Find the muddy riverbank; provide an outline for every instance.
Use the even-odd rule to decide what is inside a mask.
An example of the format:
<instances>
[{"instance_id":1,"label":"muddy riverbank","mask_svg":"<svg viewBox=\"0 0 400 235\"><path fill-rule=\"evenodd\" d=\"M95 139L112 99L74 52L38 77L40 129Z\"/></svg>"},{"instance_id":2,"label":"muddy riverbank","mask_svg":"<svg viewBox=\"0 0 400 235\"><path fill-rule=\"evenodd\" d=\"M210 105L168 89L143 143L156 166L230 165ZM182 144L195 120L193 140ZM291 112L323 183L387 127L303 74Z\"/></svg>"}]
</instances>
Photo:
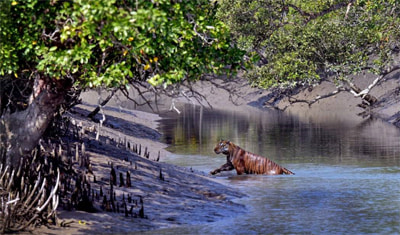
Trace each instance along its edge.
<instances>
[{"instance_id":1,"label":"muddy riverbank","mask_svg":"<svg viewBox=\"0 0 400 235\"><path fill-rule=\"evenodd\" d=\"M159 142L160 134L156 129L159 115L138 111L117 109L112 107L104 107L104 113L106 120L101 127L85 117L94 107L86 103L86 105L77 105L67 116L81 129L83 134L82 139L91 162L93 173L96 177L96 182L89 176L92 190L96 193L100 192L100 186L104 194L108 195L110 189L109 182L112 163L117 175L117 186L114 186L115 198L119 211L115 212L106 212L102 206L102 200L94 200L94 205L99 211L95 213L74 210L70 211L60 205L58 212L59 222L67 227L41 227L33 232L39 234L55 234L59 233L68 234L109 233L121 233L142 231L186 225L194 225L212 222L228 217L233 217L245 211L245 207L233 201L246 195L241 194L209 177L205 173L164 163L162 159L167 153L165 149L166 145ZM119 176L121 172L125 182L126 172L130 172L131 186L121 185ZM131 150L134 146L142 149L138 154ZM126 203L129 214L125 214L124 203ZM95 140L97 132L99 132L99 141ZM98 119L103 119L99 113Z\"/></svg>"},{"instance_id":2,"label":"muddy riverbank","mask_svg":"<svg viewBox=\"0 0 400 235\"><path fill-rule=\"evenodd\" d=\"M178 98L173 98L165 96L158 97L158 103L160 107L161 113L170 110L175 111L170 104L189 103L217 109L232 110L241 110L246 109L250 106L266 110L276 109L297 117L305 122L312 121L328 121L332 119L342 119L343 121L360 122L370 118L380 118L400 128L400 72L393 72L380 81L370 90L370 94L377 98L377 102L374 106L363 109L358 106L363 103L361 97L356 97L352 93L344 91L332 96L319 100L311 105L306 103L325 95L337 90L337 85L334 81L328 80L324 80L314 86L306 88L302 87L290 90L265 90L253 87L245 78L223 79L213 79L209 81L199 81L191 85L190 89L194 90L195 92L203 95L202 97L196 96L188 98L192 91L182 87L182 95ZM117 92L108 104L111 106L121 107L129 109L147 109L144 107L138 107L124 97L124 95ZM354 78L353 81L361 90L368 88L376 78L376 75L366 74ZM133 90L130 94L131 99L136 99L139 103L144 101ZM85 93L84 97L89 97L98 96L98 93L94 91ZM149 101L154 101L153 94L149 93L146 97ZM110 92L103 91L101 95L104 99ZM295 99L302 102L294 102Z\"/></svg>"}]
</instances>

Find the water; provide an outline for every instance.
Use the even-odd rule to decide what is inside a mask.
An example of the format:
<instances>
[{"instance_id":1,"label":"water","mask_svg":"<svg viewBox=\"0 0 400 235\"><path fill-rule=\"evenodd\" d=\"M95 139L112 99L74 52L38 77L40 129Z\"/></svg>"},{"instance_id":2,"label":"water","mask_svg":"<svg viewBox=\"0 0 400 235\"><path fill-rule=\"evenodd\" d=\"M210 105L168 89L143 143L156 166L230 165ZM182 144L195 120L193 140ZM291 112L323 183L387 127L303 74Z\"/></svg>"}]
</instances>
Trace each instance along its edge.
<instances>
[{"instance_id":1,"label":"water","mask_svg":"<svg viewBox=\"0 0 400 235\"><path fill-rule=\"evenodd\" d=\"M186 106L180 116L172 115L160 122L160 130L164 135L164 141L172 146L168 150L174 153L165 158L167 162L208 172L225 163L225 156L213 154L213 148L220 138L228 139L247 150L270 158L297 174L293 176L273 176L245 175L237 176L234 170L216 178L221 182L249 195L237 201L247 206L247 213L239 215L230 215L217 222L200 225L166 229L156 232L167 234L179 233L202 234L261 234L304 233L318 234L325 233L334 234L365 233L396 234L400 233L400 131L390 124L377 120L368 120L360 122L331 121L310 119L305 122L278 112L266 112L255 109L249 109L241 112L210 110L195 106Z\"/></svg>"}]
</instances>

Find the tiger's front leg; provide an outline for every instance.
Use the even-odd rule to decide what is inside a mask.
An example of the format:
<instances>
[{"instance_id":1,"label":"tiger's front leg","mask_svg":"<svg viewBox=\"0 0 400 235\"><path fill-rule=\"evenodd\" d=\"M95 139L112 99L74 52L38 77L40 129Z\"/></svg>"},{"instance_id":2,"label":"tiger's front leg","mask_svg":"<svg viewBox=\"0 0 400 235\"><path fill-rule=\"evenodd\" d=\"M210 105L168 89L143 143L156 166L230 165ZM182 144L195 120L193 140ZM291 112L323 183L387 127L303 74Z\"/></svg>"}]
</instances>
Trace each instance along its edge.
<instances>
[{"instance_id":1,"label":"tiger's front leg","mask_svg":"<svg viewBox=\"0 0 400 235\"><path fill-rule=\"evenodd\" d=\"M234 165L233 167L232 163L228 162L226 163L219 168L216 169L210 172L210 174L214 175L221 172L222 171L229 171L234 169Z\"/></svg>"}]
</instances>

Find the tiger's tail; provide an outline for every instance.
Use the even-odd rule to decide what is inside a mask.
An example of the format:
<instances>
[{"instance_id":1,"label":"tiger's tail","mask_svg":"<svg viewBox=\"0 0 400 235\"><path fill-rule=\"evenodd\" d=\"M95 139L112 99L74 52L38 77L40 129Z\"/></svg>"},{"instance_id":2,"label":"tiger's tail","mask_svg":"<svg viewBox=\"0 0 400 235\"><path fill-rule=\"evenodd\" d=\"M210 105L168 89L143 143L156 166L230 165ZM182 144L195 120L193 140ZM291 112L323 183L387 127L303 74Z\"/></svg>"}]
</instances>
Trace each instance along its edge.
<instances>
[{"instance_id":1,"label":"tiger's tail","mask_svg":"<svg viewBox=\"0 0 400 235\"><path fill-rule=\"evenodd\" d=\"M286 168L282 168L284 174L291 175L296 175L294 173Z\"/></svg>"}]
</instances>

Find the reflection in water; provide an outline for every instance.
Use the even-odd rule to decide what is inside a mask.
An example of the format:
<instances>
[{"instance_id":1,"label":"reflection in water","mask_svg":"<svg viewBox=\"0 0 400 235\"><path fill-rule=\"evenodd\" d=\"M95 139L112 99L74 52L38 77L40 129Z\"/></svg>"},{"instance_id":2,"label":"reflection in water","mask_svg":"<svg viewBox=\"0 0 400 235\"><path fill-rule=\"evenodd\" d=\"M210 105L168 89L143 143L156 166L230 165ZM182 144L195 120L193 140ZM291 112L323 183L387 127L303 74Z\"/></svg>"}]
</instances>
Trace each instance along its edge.
<instances>
[{"instance_id":1,"label":"reflection in water","mask_svg":"<svg viewBox=\"0 0 400 235\"><path fill-rule=\"evenodd\" d=\"M295 118L276 112L265 112L254 109L238 112L212 111L194 106L187 106L179 116L170 117L161 121L160 128L166 142L171 145L169 150L173 152L165 161L207 172L221 165L226 160L223 156L213 153L214 146L220 138L229 139L247 150L270 158L295 172L296 176L260 176L254 175L236 176L234 172L216 179L249 195L238 200L248 206L249 214L233 216L217 222L199 226L188 226L172 229L160 230L159 233L196 233L200 234L211 233L221 234L264 233L380 233L388 234L400 233L400 131L391 125L377 120L370 120L357 124L338 122L311 121L304 124Z\"/></svg>"},{"instance_id":2,"label":"reflection in water","mask_svg":"<svg viewBox=\"0 0 400 235\"><path fill-rule=\"evenodd\" d=\"M302 123L292 116L288 116L280 112L267 112L256 109L250 109L243 112L212 110L205 109L201 107L188 105L181 114L161 121L160 129L164 136L164 141L172 147L168 149L172 152L189 155L198 155L215 156L212 150L219 139L228 139L247 150L283 162L327 162L339 164L345 164L356 163L384 165L392 164L396 166L400 166L400 131L392 125L376 120L369 120L356 125L338 122L329 124L321 122L309 123Z\"/></svg>"}]
</instances>

